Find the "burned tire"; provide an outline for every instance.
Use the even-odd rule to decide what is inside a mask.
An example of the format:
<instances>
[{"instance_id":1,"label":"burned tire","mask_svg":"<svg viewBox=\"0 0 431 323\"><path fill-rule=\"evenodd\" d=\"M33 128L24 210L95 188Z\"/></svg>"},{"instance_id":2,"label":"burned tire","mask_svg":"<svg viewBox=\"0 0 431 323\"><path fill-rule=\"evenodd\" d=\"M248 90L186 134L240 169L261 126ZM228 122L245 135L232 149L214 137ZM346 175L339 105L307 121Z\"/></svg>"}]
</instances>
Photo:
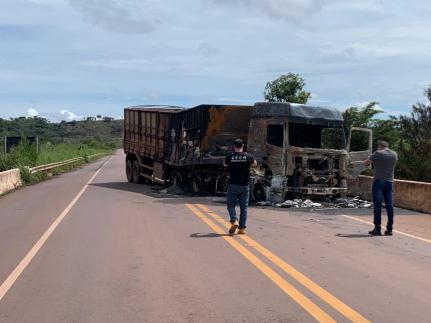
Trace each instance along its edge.
<instances>
[{"instance_id":1,"label":"burned tire","mask_svg":"<svg viewBox=\"0 0 431 323\"><path fill-rule=\"evenodd\" d=\"M191 191L193 194L197 194L202 193L203 189L203 182L200 176L196 175L194 176L193 176L190 183L190 187Z\"/></svg>"},{"instance_id":2,"label":"burned tire","mask_svg":"<svg viewBox=\"0 0 431 323\"><path fill-rule=\"evenodd\" d=\"M260 183L255 183L251 191L251 197L254 202L258 202L265 201L267 200L266 189L265 191L266 186L264 184Z\"/></svg>"},{"instance_id":3,"label":"burned tire","mask_svg":"<svg viewBox=\"0 0 431 323\"><path fill-rule=\"evenodd\" d=\"M182 187L183 185L184 184L182 174L181 176L180 172L176 172L172 173L172 182L175 187Z\"/></svg>"},{"instance_id":4,"label":"burned tire","mask_svg":"<svg viewBox=\"0 0 431 323\"><path fill-rule=\"evenodd\" d=\"M140 183L140 178L141 178L140 174L140 170L138 161L134 161L133 163L132 172L132 179L133 183L137 184Z\"/></svg>"},{"instance_id":5,"label":"burned tire","mask_svg":"<svg viewBox=\"0 0 431 323\"><path fill-rule=\"evenodd\" d=\"M133 165L132 161L128 160L126 163L126 176L129 183L132 183L133 181Z\"/></svg>"}]
</instances>

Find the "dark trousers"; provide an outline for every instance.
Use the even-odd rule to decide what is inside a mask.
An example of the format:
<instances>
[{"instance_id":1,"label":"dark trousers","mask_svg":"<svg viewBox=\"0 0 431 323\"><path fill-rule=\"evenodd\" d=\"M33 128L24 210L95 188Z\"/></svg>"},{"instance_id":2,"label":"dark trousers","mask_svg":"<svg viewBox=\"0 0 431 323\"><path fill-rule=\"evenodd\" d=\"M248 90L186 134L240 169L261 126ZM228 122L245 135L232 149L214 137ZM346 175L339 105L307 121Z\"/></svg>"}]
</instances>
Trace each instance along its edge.
<instances>
[{"instance_id":1,"label":"dark trousers","mask_svg":"<svg viewBox=\"0 0 431 323\"><path fill-rule=\"evenodd\" d=\"M240 210L239 228L246 228L247 214L247 209L249 201L249 186L242 186L233 184L229 184L227 191L227 207L229 214L231 223L237 221L236 206L238 200L239 200Z\"/></svg>"},{"instance_id":2,"label":"dark trousers","mask_svg":"<svg viewBox=\"0 0 431 323\"><path fill-rule=\"evenodd\" d=\"M393 181L378 180L374 180L373 185L372 191L374 207L374 224L376 229L381 230L381 212L383 199L385 201L387 214L388 217L387 228L388 231L392 231L394 219L393 194Z\"/></svg>"}]
</instances>

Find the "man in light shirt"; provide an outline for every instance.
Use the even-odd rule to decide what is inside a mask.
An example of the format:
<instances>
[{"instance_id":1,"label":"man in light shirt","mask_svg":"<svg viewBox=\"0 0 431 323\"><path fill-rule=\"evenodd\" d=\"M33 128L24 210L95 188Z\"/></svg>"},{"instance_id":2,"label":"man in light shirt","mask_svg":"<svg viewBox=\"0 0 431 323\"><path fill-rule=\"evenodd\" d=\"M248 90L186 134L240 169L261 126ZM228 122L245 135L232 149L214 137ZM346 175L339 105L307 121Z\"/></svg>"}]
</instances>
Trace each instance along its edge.
<instances>
[{"instance_id":1,"label":"man in light shirt","mask_svg":"<svg viewBox=\"0 0 431 323\"><path fill-rule=\"evenodd\" d=\"M383 199L385 201L388 220L386 228L385 235L392 235L394 219L393 194L393 183L395 167L398 159L397 153L390 149L389 148L389 144L385 141L378 141L378 150L373 153L368 159L363 162L365 166L373 165L374 177L372 192L374 207L374 222L375 228L368 233L371 235L381 235L381 212Z\"/></svg>"}]
</instances>

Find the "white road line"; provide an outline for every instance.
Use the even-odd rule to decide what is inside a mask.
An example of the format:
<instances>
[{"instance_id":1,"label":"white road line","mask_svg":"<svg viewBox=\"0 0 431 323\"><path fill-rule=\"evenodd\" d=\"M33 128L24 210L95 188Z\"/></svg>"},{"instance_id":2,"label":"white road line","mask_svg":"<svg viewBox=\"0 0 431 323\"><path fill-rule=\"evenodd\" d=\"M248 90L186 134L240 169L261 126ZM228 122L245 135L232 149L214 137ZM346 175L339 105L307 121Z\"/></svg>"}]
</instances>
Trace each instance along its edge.
<instances>
[{"instance_id":1,"label":"white road line","mask_svg":"<svg viewBox=\"0 0 431 323\"><path fill-rule=\"evenodd\" d=\"M62 221L74 206L92 182L103 168L111 159L111 157L103 163L103 164L94 174L81 190L70 203L56 219L42 236L31 249L12 272L8 277L0 286L0 301L1 301L32 260L43 246L57 227Z\"/></svg>"},{"instance_id":2,"label":"white road line","mask_svg":"<svg viewBox=\"0 0 431 323\"><path fill-rule=\"evenodd\" d=\"M424 242L431 243L431 240L424 238L411 234L404 232L396 230L393 230L393 232L415 239L419 240ZM356 218L352 216L342 214L341 216L359 222L373 226L375 225L371 222Z\"/></svg>"}]
</instances>

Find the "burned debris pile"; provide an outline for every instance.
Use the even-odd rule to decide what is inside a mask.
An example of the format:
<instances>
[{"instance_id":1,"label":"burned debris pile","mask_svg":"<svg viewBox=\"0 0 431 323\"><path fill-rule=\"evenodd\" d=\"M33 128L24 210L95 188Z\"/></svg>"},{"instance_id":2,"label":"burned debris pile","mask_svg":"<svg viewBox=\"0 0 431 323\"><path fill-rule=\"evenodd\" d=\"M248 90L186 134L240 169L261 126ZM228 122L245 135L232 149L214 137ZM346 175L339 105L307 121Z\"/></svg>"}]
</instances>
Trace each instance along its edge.
<instances>
[{"instance_id":1,"label":"burned debris pile","mask_svg":"<svg viewBox=\"0 0 431 323\"><path fill-rule=\"evenodd\" d=\"M283 208L299 208L322 209L326 209L349 208L370 208L374 205L370 202L362 199L358 197L352 198L339 198L332 201L316 202L311 201L313 200L307 199L303 200L301 199L287 200L281 203L276 203L267 201L257 202L257 205L262 206L269 206Z\"/></svg>"}]
</instances>

